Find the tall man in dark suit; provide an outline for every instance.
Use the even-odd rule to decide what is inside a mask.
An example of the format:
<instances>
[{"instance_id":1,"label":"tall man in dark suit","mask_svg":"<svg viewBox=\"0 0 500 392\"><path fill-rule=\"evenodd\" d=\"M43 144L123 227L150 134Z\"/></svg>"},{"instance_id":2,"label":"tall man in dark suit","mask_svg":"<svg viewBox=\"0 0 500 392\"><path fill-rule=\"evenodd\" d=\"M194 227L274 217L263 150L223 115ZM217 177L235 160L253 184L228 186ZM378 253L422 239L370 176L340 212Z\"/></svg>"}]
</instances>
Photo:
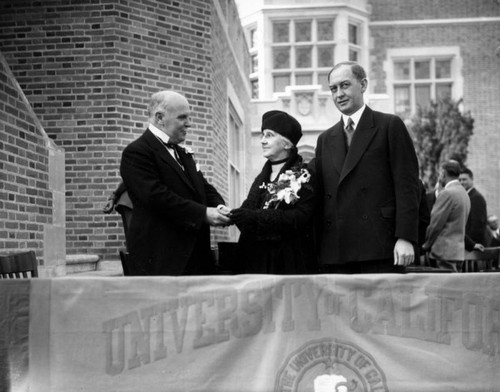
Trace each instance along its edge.
<instances>
[{"instance_id":1,"label":"tall man in dark suit","mask_svg":"<svg viewBox=\"0 0 500 392\"><path fill-rule=\"evenodd\" d=\"M172 91L162 91L153 95L148 108L149 122L148 129L136 140L127 146L122 155L120 172L133 204L133 212L128 235L128 248L130 256L130 263L129 267L131 275L204 275L214 273L214 263L210 247L210 225L229 225L229 218L220 212L225 202L213 186L209 184L198 169L191 153L178 145L185 140L187 131L190 127L190 107L185 97Z\"/></svg>"},{"instance_id":2,"label":"tall man in dark suit","mask_svg":"<svg viewBox=\"0 0 500 392\"><path fill-rule=\"evenodd\" d=\"M342 114L342 120L319 136L316 149L316 167L322 204L320 214L320 230L319 261L325 273L378 273L401 271L415 259L414 247L418 239L419 204L420 200L418 165L415 150L404 123L399 117L374 111L364 104L363 95L367 88L366 72L358 63L345 62L336 65L329 74L329 85L335 105Z\"/></svg>"},{"instance_id":3,"label":"tall man in dark suit","mask_svg":"<svg viewBox=\"0 0 500 392\"><path fill-rule=\"evenodd\" d=\"M484 250L486 240L487 218L487 207L485 198L482 195L474 186L474 181L473 172L467 168L463 168L460 173L459 180L461 184L465 189L469 195L471 206L469 215L466 226L465 245L465 249L469 251L476 250Z\"/></svg>"}]
</instances>

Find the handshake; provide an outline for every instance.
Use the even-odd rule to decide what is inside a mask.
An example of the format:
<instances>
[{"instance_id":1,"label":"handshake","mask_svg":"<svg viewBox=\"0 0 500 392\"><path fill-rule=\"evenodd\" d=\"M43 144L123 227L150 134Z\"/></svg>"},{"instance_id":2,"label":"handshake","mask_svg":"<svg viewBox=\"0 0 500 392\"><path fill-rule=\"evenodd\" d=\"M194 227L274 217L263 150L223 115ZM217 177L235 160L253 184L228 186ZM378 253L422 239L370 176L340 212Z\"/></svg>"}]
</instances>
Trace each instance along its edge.
<instances>
[{"instance_id":1,"label":"handshake","mask_svg":"<svg viewBox=\"0 0 500 392\"><path fill-rule=\"evenodd\" d=\"M207 207L207 213L206 211L207 219L208 223L212 226L220 226L224 227L233 224L230 218L231 213L231 209L226 206L222 204L216 207Z\"/></svg>"},{"instance_id":2,"label":"handshake","mask_svg":"<svg viewBox=\"0 0 500 392\"><path fill-rule=\"evenodd\" d=\"M212 207L207 207L207 221L213 226L220 226L224 227L235 224L240 230L251 230L255 228L259 215L261 211L244 208L231 209L224 205L220 205L216 208Z\"/></svg>"}]
</instances>

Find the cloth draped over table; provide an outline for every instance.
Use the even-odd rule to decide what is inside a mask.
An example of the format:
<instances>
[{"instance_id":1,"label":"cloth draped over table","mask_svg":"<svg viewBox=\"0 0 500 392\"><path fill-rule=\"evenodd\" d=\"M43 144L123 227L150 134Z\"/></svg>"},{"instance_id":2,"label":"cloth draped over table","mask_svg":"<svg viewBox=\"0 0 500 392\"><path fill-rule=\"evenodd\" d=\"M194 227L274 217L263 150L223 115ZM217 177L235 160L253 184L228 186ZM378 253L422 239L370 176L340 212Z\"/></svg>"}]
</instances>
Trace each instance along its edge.
<instances>
[{"instance_id":1,"label":"cloth draped over table","mask_svg":"<svg viewBox=\"0 0 500 392\"><path fill-rule=\"evenodd\" d=\"M254 392L261 391L373 391L418 392L453 391L498 391L500 381L500 274L476 273L471 274L343 275L282 276L262 275L216 276L209 277L67 278L0 281L0 389L13 392L180 391Z\"/></svg>"}]
</instances>

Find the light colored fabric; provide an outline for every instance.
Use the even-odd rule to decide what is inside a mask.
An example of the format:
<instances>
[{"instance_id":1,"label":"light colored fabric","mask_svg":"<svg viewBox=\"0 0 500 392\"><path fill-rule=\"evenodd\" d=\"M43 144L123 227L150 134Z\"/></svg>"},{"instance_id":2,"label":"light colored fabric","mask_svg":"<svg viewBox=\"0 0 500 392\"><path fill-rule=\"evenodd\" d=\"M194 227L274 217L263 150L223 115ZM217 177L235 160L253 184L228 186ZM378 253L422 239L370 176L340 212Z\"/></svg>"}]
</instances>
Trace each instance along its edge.
<instances>
[{"instance_id":1,"label":"light colored fabric","mask_svg":"<svg viewBox=\"0 0 500 392\"><path fill-rule=\"evenodd\" d=\"M498 346L498 325L500 274L470 274L347 275L320 275L287 277L266 275L213 276L209 277L85 278L36 279L29 283L0 281L1 336L9 336L8 350L0 350L0 354L5 354L16 382L15 392L112 392L216 391L223 392L322 391L326 384L332 392L346 390L334 387L344 382L354 391L434 392L439 391L496 391L500 382ZM29 375L26 360L29 355Z\"/></svg>"},{"instance_id":2,"label":"light colored fabric","mask_svg":"<svg viewBox=\"0 0 500 392\"><path fill-rule=\"evenodd\" d=\"M427 229L426 240L424 247L430 250L430 257L434 259L453 261L459 260L463 261L465 254L465 228L470 209L470 200L468 194L458 181L453 181L448 183L444 189L439 194L431 211L431 218L430 223Z\"/></svg>"}]
</instances>

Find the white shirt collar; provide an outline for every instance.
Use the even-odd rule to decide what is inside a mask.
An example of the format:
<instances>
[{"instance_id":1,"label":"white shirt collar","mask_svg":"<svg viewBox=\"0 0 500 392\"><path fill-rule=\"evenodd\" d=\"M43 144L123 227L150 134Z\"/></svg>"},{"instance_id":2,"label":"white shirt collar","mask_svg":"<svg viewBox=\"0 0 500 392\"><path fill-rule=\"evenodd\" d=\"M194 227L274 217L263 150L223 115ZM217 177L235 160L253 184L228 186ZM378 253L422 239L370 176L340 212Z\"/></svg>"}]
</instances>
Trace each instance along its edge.
<instances>
[{"instance_id":1,"label":"white shirt collar","mask_svg":"<svg viewBox=\"0 0 500 392\"><path fill-rule=\"evenodd\" d=\"M444 188L446 189L449 188L450 184L452 184L456 183L460 184L459 180L455 179L456 180L452 180L447 183Z\"/></svg>"},{"instance_id":2,"label":"white shirt collar","mask_svg":"<svg viewBox=\"0 0 500 392\"><path fill-rule=\"evenodd\" d=\"M150 122L148 127L151 132L159 139L164 143L169 143L170 138L165 133L155 126L152 124Z\"/></svg>"},{"instance_id":3,"label":"white shirt collar","mask_svg":"<svg viewBox=\"0 0 500 392\"><path fill-rule=\"evenodd\" d=\"M362 104L364 105L354 113L353 114L349 116L342 114L342 118L343 120L344 126L347 126L348 120L348 118L351 118L353 122L353 126L354 130L356 129L361 117L363 113L365 108L366 108L366 104Z\"/></svg>"}]
</instances>

